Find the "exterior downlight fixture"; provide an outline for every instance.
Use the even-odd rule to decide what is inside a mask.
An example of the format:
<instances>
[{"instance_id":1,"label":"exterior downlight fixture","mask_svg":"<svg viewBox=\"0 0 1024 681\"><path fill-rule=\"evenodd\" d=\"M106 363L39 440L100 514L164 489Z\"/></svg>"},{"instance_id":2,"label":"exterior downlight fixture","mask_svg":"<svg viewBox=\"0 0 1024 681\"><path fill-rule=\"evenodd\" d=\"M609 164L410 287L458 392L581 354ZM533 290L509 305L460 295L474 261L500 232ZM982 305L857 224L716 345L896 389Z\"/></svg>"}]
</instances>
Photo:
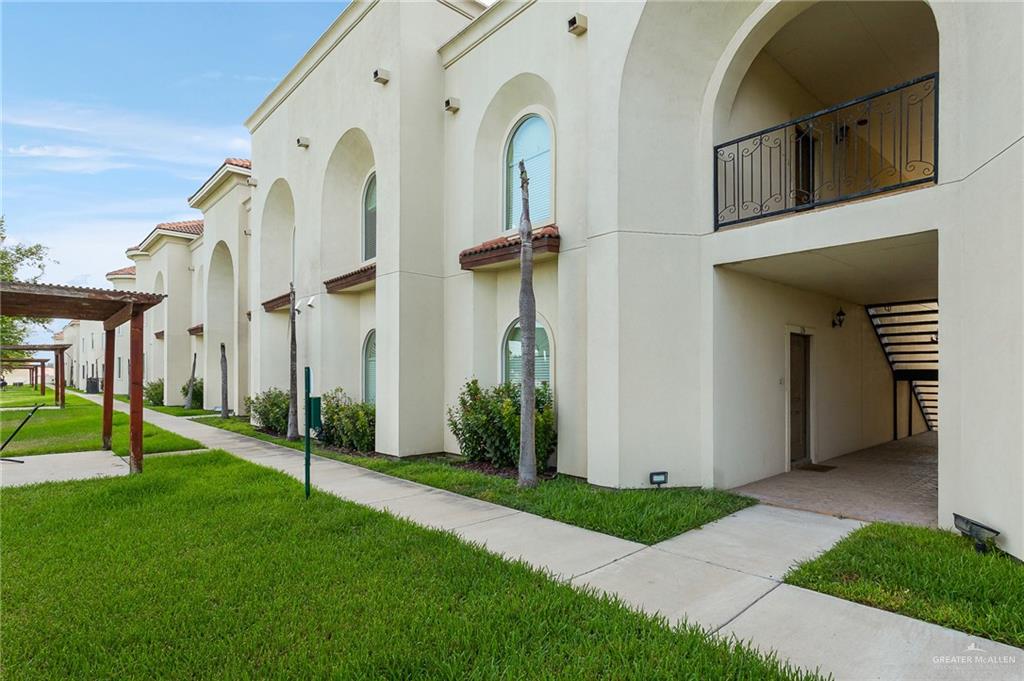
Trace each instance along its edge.
<instances>
[{"instance_id":1,"label":"exterior downlight fixture","mask_svg":"<svg viewBox=\"0 0 1024 681\"><path fill-rule=\"evenodd\" d=\"M1000 532L990 527L955 513L953 513L955 528L964 536L973 540L976 551L980 553L988 553L990 546L990 542L999 536Z\"/></svg>"},{"instance_id":2,"label":"exterior downlight fixture","mask_svg":"<svg viewBox=\"0 0 1024 681\"><path fill-rule=\"evenodd\" d=\"M454 114L458 112L460 107L460 102L458 98L453 97L449 97L444 100L444 111Z\"/></svg>"},{"instance_id":3,"label":"exterior downlight fixture","mask_svg":"<svg viewBox=\"0 0 1024 681\"><path fill-rule=\"evenodd\" d=\"M576 36L581 36L587 32L587 16L580 13L575 13L567 20L567 28L568 32Z\"/></svg>"},{"instance_id":4,"label":"exterior downlight fixture","mask_svg":"<svg viewBox=\"0 0 1024 681\"><path fill-rule=\"evenodd\" d=\"M660 489L662 485L667 484L668 480L668 471L657 471L649 473L649 480L650 484L655 486Z\"/></svg>"},{"instance_id":5,"label":"exterior downlight fixture","mask_svg":"<svg viewBox=\"0 0 1024 681\"><path fill-rule=\"evenodd\" d=\"M387 84L391 77L390 72L386 69L379 67L372 71L372 78L374 82L383 85Z\"/></svg>"}]
</instances>

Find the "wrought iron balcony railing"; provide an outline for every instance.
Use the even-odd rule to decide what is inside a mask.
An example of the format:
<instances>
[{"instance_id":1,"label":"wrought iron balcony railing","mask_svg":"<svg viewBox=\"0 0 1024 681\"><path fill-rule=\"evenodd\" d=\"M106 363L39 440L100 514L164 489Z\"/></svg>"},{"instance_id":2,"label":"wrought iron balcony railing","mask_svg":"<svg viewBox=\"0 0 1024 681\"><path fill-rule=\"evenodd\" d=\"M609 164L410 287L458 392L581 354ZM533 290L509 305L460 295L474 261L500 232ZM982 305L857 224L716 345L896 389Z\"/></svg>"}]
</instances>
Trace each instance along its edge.
<instances>
[{"instance_id":1,"label":"wrought iron balcony railing","mask_svg":"<svg viewBox=\"0 0 1024 681\"><path fill-rule=\"evenodd\" d=\"M715 229L757 219L816 207L936 181L938 160L938 73L922 77L714 147Z\"/></svg>"}]
</instances>

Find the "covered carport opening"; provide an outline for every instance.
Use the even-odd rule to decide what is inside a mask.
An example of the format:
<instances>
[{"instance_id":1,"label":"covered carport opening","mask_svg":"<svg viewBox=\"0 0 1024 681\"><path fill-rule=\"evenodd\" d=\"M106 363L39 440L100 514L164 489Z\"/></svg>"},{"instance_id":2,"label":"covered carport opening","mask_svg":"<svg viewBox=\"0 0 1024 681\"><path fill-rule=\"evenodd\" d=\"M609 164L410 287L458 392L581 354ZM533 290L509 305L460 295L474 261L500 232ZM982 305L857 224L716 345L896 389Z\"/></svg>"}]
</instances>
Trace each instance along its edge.
<instances>
[{"instance_id":1,"label":"covered carport opening","mask_svg":"<svg viewBox=\"0 0 1024 681\"><path fill-rule=\"evenodd\" d=\"M103 322L105 333L105 348L103 396L102 440L104 449L111 449L115 351L115 329L122 324L130 324L129 387L129 463L131 472L141 472L143 464L143 359L143 312L163 301L164 295L138 292L19 282L4 282L2 289L2 302L1 307L3 316L93 320Z\"/></svg>"},{"instance_id":2,"label":"covered carport opening","mask_svg":"<svg viewBox=\"0 0 1024 681\"><path fill-rule=\"evenodd\" d=\"M731 488L774 504L846 517L935 525L937 519L939 318L937 232L930 231L717 265L714 275L714 462L716 487Z\"/></svg>"}]
</instances>

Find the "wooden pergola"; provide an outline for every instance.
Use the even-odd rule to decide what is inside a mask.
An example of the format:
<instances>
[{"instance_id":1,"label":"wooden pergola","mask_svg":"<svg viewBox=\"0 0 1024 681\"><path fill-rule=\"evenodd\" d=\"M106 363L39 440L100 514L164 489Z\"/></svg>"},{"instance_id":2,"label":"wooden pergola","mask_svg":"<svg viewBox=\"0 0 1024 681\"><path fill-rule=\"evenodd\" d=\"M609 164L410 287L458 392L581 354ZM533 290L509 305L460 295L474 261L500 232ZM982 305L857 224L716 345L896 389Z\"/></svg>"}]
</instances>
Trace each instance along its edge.
<instances>
[{"instance_id":1,"label":"wooden pergola","mask_svg":"<svg viewBox=\"0 0 1024 681\"><path fill-rule=\"evenodd\" d=\"M143 313L166 298L161 294L18 282L4 282L0 287L0 313L5 316L80 319L102 321L106 335L104 371L102 440L104 449L111 449L115 350L115 329L125 323L130 323L129 382L129 430L130 472L141 472L143 464Z\"/></svg>"},{"instance_id":2,"label":"wooden pergola","mask_svg":"<svg viewBox=\"0 0 1024 681\"><path fill-rule=\"evenodd\" d=\"M52 351L54 355L54 380L55 384L54 395L54 403L63 409L65 405L64 352L70 348L71 344L60 344L0 345L0 352L41 352ZM32 357L11 357L2 359L2 363L5 367L22 362L39 362L41 380L40 381L40 394L45 396L45 372L47 359Z\"/></svg>"},{"instance_id":3,"label":"wooden pergola","mask_svg":"<svg viewBox=\"0 0 1024 681\"><path fill-rule=\"evenodd\" d=\"M0 365L5 370L13 370L24 369L29 372L29 383L32 388L40 387L40 395L45 395L45 364L47 360L33 357L21 357L19 358L6 358L0 359ZM38 380L41 376L43 380Z\"/></svg>"}]
</instances>

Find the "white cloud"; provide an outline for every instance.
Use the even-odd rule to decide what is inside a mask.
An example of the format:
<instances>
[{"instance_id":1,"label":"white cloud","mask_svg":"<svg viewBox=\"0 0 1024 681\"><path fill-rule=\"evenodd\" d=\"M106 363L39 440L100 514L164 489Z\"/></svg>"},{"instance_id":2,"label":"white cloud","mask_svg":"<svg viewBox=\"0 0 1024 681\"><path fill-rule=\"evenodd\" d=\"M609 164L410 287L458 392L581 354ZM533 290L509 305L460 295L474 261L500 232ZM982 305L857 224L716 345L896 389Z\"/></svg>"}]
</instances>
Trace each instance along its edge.
<instances>
[{"instance_id":1,"label":"white cloud","mask_svg":"<svg viewBox=\"0 0 1024 681\"><path fill-rule=\"evenodd\" d=\"M111 155L110 150L90 147L55 145L38 145L32 146L24 144L7 150L10 156L19 157L37 157L71 159L86 159L105 158Z\"/></svg>"},{"instance_id":2,"label":"white cloud","mask_svg":"<svg viewBox=\"0 0 1024 681\"><path fill-rule=\"evenodd\" d=\"M168 165L211 172L225 156L249 153L249 136L243 126L208 126L184 123L155 116L109 108L92 107L66 102L7 102L3 114L3 124L12 128L21 128L62 138L59 142L48 140L46 144L17 146L10 155L31 163L34 159L63 158L98 158L117 159L116 163L134 166ZM96 163L79 165L78 172L98 172L101 167ZM70 172L74 166L68 165L66 171ZM86 156L91 152L98 155Z\"/></svg>"}]
</instances>

